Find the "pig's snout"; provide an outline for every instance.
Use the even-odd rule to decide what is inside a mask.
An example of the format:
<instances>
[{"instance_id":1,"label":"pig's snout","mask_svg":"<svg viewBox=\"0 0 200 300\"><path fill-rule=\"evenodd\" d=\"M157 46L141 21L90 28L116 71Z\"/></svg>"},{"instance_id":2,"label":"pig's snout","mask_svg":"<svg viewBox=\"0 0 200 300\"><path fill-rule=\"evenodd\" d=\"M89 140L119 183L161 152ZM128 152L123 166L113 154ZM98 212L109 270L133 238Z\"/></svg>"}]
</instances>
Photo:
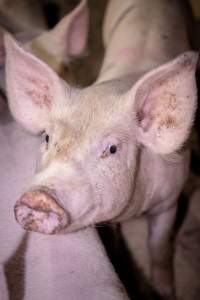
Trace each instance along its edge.
<instances>
[{"instance_id":1,"label":"pig's snout","mask_svg":"<svg viewBox=\"0 0 200 300\"><path fill-rule=\"evenodd\" d=\"M28 230L35 231L46 234L53 234L61 232L68 226L70 221L69 216L65 210L57 203L56 199L52 196L50 192L43 190L34 190L25 193L17 202L14 209L15 213L16 220L21 224L24 229Z\"/></svg>"}]
</instances>

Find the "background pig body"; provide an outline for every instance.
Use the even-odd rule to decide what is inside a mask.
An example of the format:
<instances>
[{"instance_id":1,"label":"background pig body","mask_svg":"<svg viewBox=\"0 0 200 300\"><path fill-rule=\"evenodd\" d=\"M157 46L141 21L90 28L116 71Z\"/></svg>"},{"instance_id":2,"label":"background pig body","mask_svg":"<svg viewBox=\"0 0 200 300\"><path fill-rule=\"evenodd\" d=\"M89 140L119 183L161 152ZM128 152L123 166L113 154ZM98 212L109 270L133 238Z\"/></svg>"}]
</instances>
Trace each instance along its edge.
<instances>
[{"instance_id":1,"label":"background pig body","mask_svg":"<svg viewBox=\"0 0 200 300\"><path fill-rule=\"evenodd\" d=\"M181 148L188 136L192 123L196 106L195 69L198 57L193 53L186 53L160 67L156 67L187 49L188 44L184 27L177 26L174 34L174 22L168 22L168 18L181 22L178 10L170 3L162 1L153 1L153 5L148 7L148 0L140 6L137 2L131 1L136 4L133 21L139 12L138 24L127 27L131 20L126 24L125 19L121 18L108 40L105 58L97 83L83 90L73 89L61 81L48 67L16 45L13 41L7 39L7 79L9 88L10 108L15 118L27 129L37 133L45 131L46 135L42 146L43 150L41 168L34 180L29 192L25 193L18 201L15 207L16 217L24 228L46 233L71 232L93 223L115 219L121 221L132 216L146 215L149 223L149 244L151 255L151 267L153 284L159 293L168 298L173 298L173 285L171 269L170 235L176 212L176 201L187 176L189 157L188 151ZM178 34L181 40L172 48L168 47ZM150 25L146 21L146 9L154 22ZM59 217L68 219L67 226L57 222ZM23 89L18 89L20 74L24 81ZM132 9L129 7L124 16L130 17ZM144 37L144 28L149 38ZM40 100L39 106L35 97ZM139 31L141 23L143 30Z\"/></svg>"},{"instance_id":2,"label":"background pig body","mask_svg":"<svg viewBox=\"0 0 200 300\"><path fill-rule=\"evenodd\" d=\"M26 290L24 299L31 300L42 298L52 300L56 299L61 300L65 299L70 300L85 300L89 299L94 300L127 300L129 299L112 266L106 254L101 241L95 229L89 228L72 234L66 235L57 235L49 237L39 234L31 234L29 240L26 256L27 266Z\"/></svg>"},{"instance_id":3,"label":"background pig body","mask_svg":"<svg viewBox=\"0 0 200 300\"><path fill-rule=\"evenodd\" d=\"M145 0L140 1L134 0L129 0L124 3L119 0L109 1L105 16L103 28L103 38L106 49L106 55L101 70L98 82L138 72L142 73L166 62L173 58L177 55L189 49L189 45L187 37L185 25L181 11L182 9L177 0L170 4L166 1L154 0L150 2Z\"/></svg>"},{"instance_id":4,"label":"background pig body","mask_svg":"<svg viewBox=\"0 0 200 300\"><path fill-rule=\"evenodd\" d=\"M24 233L21 229L16 226L16 223L10 210L14 203L13 201L17 194L20 194L23 189L35 172L36 151L39 144L39 140L38 137L32 136L24 131L12 118L6 107L0 119L0 129L1 151L0 159L1 173L1 214L1 237L2 243L0 256L2 261L6 261L13 253L7 250L15 251Z\"/></svg>"}]
</instances>

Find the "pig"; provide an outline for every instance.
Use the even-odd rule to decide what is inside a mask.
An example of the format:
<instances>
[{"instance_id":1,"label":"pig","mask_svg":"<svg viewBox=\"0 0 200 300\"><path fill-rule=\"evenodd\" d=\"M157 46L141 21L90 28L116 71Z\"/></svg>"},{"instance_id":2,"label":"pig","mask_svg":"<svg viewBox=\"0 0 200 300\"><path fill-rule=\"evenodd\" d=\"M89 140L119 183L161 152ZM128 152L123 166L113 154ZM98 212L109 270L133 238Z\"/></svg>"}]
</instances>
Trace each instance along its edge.
<instances>
[{"instance_id":1,"label":"pig","mask_svg":"<svg viewBox=\"0 0 200 300\"><path fill-rule=\"evenodd\" d=\"M177 200L188 175L189 163L189 151L185 145L191 129L197 104L195 73L198 57L195 52L190 51L185 29L177 1L171 2L155 0L151 1L126 1L126 7L123 1L109 1L108 9L106 14L110 21L117 21L110 28L106 20L104 29L110 32L105 39L106 50L103 64L97 81L92 85L83 89L72 87L64 81L44 63L21 47L10 37L6 36L6 76L10 110L15 120L31 133L41 135L42 139L37 172L26 191L17 201L14 209L16 218L23 228L29 231L35 231L45 234L67 234L97 223L109 221L122 222L126 219L143 216L147 217L149 230L148 241L151 258L151 281L158 293L165 299L174 299L171 246L170 239L176 213Z\"/></svg>"},{"instance_id":2,"label":"pig","mask_svg":"<svg viewBox=\"0 0 200 300\"><path fill-rule=\"evenodd\" d=\"M97 299L109 299L128 300L128 297L105 253L103 246L95 230L93 229L88 229L75 234L63 237L59 236L50 239L36 234L29 234L27 245L25 252L25 279L24 295L23 299L46 299L51 300L58 299L80 300ZM24 235L24 231L17 228L12 216L11 211L15 197L20 194L28 181L35 172L36 151L40 138L28 135L10 116L5 103L0 116L1 131L0 129L1 142L0 165L2 170L0 196L1 201L0 204L1 211L0 232L1 243L0 256L1 267L0 272L0 300L7 300L8 294L6 288L3 266L16 251ZM55 31L50 34L45 32L42 37L37 38L34 42L30 42L28 47L30 51L33 44L39 47L32 47L40 50L37 55L43 54L42 59L45 59L58 73L61 65L61 59L65 57L65 63L68 64L70 56L79 55L78 51L83 52L86 44L88 26L87 23L88 13L86 5L86 1L82 1L78 7L68 16L63 19L57 26ZM61 47L63 42L63 34L66 42L56 58L51 54L52 60L47 61L51 56L44 56L45 48L45 43L41 41L44 36L48 45L58 31L62 36L56 36ZM18 282L14 282L14 286L8 281L10 287L9 292L11 298L19 298L22 293L18 286ZM75 37L79 37L79 50L76 43L76 51L73 50L73 42ZM15 271L11 269L13 274L8 274L13 281L17 281ZM52 42L48 52L51 53ZM13 153L13 145L16 149ZM80 25L83 26L79 32ZM53 64L52 61L57 62Z\"/></svg>"},{"instance_id":3,"label":"pig","mask_svg":"<svg viewBox=\"0 0 200 300\"><path fill-rule=\"evenodd\" d=\"M13 199L21 194L25 186L34 174L35 172L36 157L38 145L41 138L29 135L13 120L8 110L6 101L4 96L2 96L0 104L0 132L1 147L0 156L1 177L0 180L0 204L1 216L0 237L1 241L0 258L0 263L4 264L16 250L22 239L24 234L24 231L16 227L11 211L14 204ZM56 71L63 70L63 66L61 69L61 59L65 59L65 64L68 64L70 57L79 55L83 52L86 45L88 26L88 15L87 2L83 0L68 16L64 17L58 25L51 31L43 34L46 41L50 44L51 38L55 42L54 34L56 34L58 54L57 58L49 60L53 55L51 51L51 47L48 44L48 51L46 50L49 55L47 58ZM45 46L43 46L41 37L32 43L38 46L44 57ZM31 41L27 47L31 50ZM78 38L79 44L77 45L77 40ZM73 45L75 41L76 46ZM38 56L40 55L38 51Z\"/></svg>"}]
</instances>

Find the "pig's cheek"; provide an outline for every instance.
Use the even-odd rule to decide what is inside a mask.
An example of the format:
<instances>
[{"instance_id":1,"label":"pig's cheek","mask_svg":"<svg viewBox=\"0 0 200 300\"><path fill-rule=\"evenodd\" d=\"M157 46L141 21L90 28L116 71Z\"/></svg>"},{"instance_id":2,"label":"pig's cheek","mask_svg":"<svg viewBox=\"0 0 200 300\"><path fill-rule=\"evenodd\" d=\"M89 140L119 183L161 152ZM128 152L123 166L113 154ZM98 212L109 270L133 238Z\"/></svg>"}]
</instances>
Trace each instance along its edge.
<instances>
[{"instance_id":1,"label":"pig's cheek","mask_svg":"<svg viewBox=\"0 0 200 300\"><path fill-rule=\"evenodd\" d=\"M111 220L117 216L123 210L124 206L124 188L123 175L122 178L118 169L123 170L123 166L120 165L116 166L114 162L111 167L110 165L107 170L103 170L99 171L99 176L96 177L96 183L94 180L93 185L95 193L94 200L96 205L97 217L98 221L107 221Z\"/></svg>"},{"instance_id":2,"label":"pig's cheek","mask_svg":"<svg viewBox=\"0 0 200 300\"><path fill-rule=\"evenodd\" d=\"M85 226L96 223L97 220L96 215L98 214L97 209L95 202L95 199L92 198L93 196L90 185L82 186L78 186L74 189L73 190L69 188L69 185L67 185L67 189L65 189L64 185L60 186L58 182L58 185L56 185L56 193L58 197L62 203L62 207L69 213L71 222L69 229L68 227L69 232L72 230L83 228Z\"/></svg>"},{"instance_id":3,"label":"pig's cheek","mask_svg":"<svg viewBox=\"0 0 200 300\"><path fill-rule=\"evenodd\" d=\"M43 142L40 147L40 150L41 156L45 155L46 151L47 153L48 147L47 143Z\"/></svg>"},{"instance_id":4,"label":"pig's cheek","mask_svg":"<svg viewBox=\"0 0 200 300\"><path fill-rule=\"evenodd\" d=\"M134 176L135 172L134 173L135 167L135 161L136 160L132 159L131 164L127 165L127 162L125 156L124 159L118 167L119 173L115 174L114 178L116 181L111 183L110 186L111 190L110 192L114 191L114 202L113 204L117 211L116 212L117 215L122 213L122 212L129 203L130 199L132 193Z\"/></svg>"},{"instance_id":5,"label":"pig's cheek","mask_svg":"<svg viewBox=\"0 0 200 300\"><path fill-rule=\"evenodd\" d=\"M138 158L139 152L139 148L135 139L134 140L129 142L126 148L126 153L125 151L124 157L126 157L126 163L125 161L128 170L132 172L133 171L135 170L136 165Z\"/></svg>"},{"instance_id":6,"label":"pig's cheek","mask_svg":"<svg viewBox=\"0 0 200 300\"><path fill-rule=\"evenodd\" d=\"M39 150L37 154L36 161L36 172L39 173L37 172L41 171L43 163L45 159L45 157L47 154L46 147L46 143L42 143L40 146Z\"/></svg>"},{"instance_id":7,"label":"pig's cheek","mask_svg":"<svg viewBox=\"0 0 200 300\"><path fill-rule=\"evenodd\" d=\"M40 148L38 152L37 151L36 160L36 170L35 168L36 173L40 172L41 168L42 160L41 147Z\"/></svg>"}]
</instances>

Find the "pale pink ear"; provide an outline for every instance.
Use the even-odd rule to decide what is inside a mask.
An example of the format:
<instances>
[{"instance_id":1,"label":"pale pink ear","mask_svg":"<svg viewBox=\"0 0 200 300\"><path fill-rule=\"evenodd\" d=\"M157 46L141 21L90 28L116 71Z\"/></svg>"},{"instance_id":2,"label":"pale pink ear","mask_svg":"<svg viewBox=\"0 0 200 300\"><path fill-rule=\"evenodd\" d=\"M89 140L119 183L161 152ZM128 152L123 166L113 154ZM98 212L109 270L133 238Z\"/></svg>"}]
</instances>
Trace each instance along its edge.
<instances>
[{"instance_id":1,"label":"pale pink ear","mask_svg":"<svg viewBox=\"0 0 200 300\"><path fill-rule=\"evenodd\" d=\"M85 50L87 42L88 32L88 28L89 26L88 21L89 17L88 16L89 12L87 4L87 0L82 0L76 8L72 12L61 19L58 23L53 29L42 34L37 38L33 42L41 45L50 54L57 58L57 60L63 62L67 63L71 57L81 55ZM31 48L31 42L30 45Z\"/></svg>"},{"instance_id":2,"label":"pale pink ear","mask_svg":"<svg viewBox=\"0 0 200 300\"><path fill-rule=\"evenodd\" d=\"M187 139L194 119L195 112L197 105L197 91L196 86L195 73L198 57L197 53L191 52L187 52L170 62L150 72L138 81L131 91L129 92L129 96L135 99L135 107L138 124L137 134L137 138L140 143L155 153L164 154L169 154L179 150Z\"/></svg>"},{"instance_id":3,"label":"pale pink ear","mask_svg":"<svg viewBox=\"0 0 200 300\"><path fill-rule=\"evenodd\" d=\"M79 55L85 50L87 41L89 26L89 12L87 4L87 0L81 0L80 4L77 7L68 17L69 18L69 22L67 36L67 51L68 55L74 56L78 56Z\"/></svg>"},{"instance_id":4,"label":"pale pink ear","mask_svg":"<svg viewBox=\"0 0 200 300\"><path fill-rule=\"evenodd\" d=\"M55 72L50 69L47 65L23 49L8 35L5 36L6 58L6 79L8 98L9 105L12 113L16 120L22 124L26 129L34 133L38 133L44 130L49 118L49 116L53 102L62 97L64 97L64 85Z\"/></svg>"}]
</instances>

